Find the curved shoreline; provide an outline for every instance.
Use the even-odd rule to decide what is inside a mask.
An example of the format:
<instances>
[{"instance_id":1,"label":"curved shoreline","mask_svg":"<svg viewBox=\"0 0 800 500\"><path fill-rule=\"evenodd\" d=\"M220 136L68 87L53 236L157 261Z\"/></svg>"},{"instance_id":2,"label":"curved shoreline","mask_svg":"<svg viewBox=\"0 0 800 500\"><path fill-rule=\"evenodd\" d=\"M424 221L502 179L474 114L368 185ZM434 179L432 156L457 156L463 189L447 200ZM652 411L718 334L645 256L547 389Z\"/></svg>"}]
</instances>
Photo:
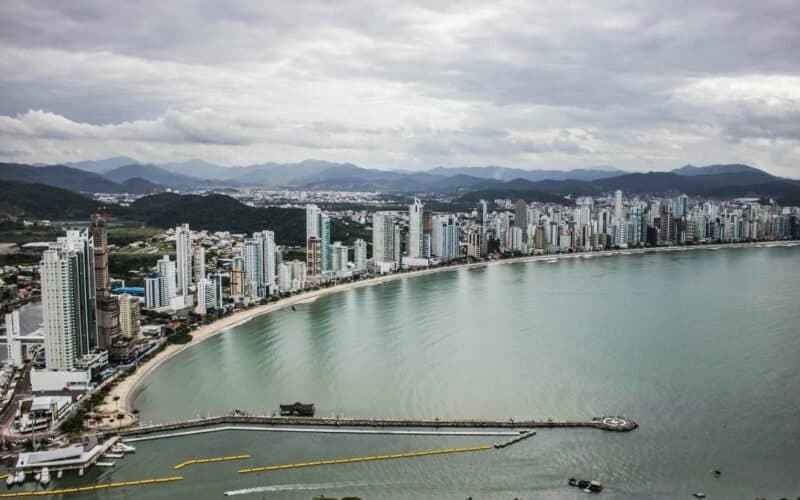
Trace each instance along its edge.
<instances>
[{"instance_id":1,"label":"curved shoreline","mask_svg":"<svg viewBox=\"0 0 800 500\"><path fill-rule=\"evenodd\" d=\"M172 344L139 367L134 373L127 377L114 387L105 398L103 407L115 397L124 402L125 412L132 425L137 419L132 415L134 398L140 393L142 383L163 364L185 350L229 329L239 326L257 317L295 305L312 302L323 296L363 287L376 285L405 278L412 278L437 273L505 264L558 261L558 260L635 255L653 253L680 252L734 248L767 248L800 245L798 240L760 242L641 248L527 256L432 268L374 277L360 281L345 283L318 290L303 292L294 296L239 312L210 324L202 326L192 333L193 338L191 342L180 345Z\"/></svg>"}]
</instances>

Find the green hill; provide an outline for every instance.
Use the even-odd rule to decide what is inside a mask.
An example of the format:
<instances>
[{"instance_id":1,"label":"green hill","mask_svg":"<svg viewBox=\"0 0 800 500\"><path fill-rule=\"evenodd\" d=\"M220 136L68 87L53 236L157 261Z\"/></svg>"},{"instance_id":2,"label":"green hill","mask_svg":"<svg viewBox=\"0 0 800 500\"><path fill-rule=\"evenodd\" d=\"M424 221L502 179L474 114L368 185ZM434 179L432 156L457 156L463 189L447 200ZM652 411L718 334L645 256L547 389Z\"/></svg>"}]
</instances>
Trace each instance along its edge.
<instances>
[{"instance_id":1,"label":"green hill","mask_svg":"<svg viewBox=\"0 0 800 500\"><path fill-rule=\"evenodd\" d=\"M304 245L306 233L305 222L305 213L304 209L268 207L253 207L243 204L231 197L219 194L199 195L180 195L172 193L162 193L141 198L131 205L127 217L138 220L149 226L164 228L173 227L182 223L188 223L194 230L227 231L235 233L250 233L263 230L274 230L277 243L291 245ZM358 224L336 220L332 229L334 240L340 240L348 244L357 238L369 238L364 228Z\"/></svg>"},{"instance_id":2,"label":"green hill","mask_svg":"<svg viewBox=\"0 0 800 500\"><path fill-rule=\"evenodd\" d=\"M58 220L85 219L89 217L91 213L99 208L100 204L93 200L68 190L42 184L4 181L0 183L0 216L28 217L32 218Z\"/></svg>"}]
</instances>

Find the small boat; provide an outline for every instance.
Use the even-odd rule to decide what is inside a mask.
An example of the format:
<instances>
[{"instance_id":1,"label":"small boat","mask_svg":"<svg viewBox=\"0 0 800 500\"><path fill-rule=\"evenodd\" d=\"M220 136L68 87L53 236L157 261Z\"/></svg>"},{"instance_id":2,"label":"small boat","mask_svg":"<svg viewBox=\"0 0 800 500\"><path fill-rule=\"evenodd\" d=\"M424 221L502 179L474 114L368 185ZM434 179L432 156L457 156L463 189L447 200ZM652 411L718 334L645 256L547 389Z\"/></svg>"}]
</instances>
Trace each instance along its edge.
<instances>
[{"instance_id":1,"label":"small boat","mask_svg":"<svg viewBox=\"0 0 800 500\"><path fill-rule=\"evenodd\" d=\"M587 493L598 493L603 491L603 486L600 482L592 480L593 481L585 480L579 480L573 477L568 480L569 485L580 489Z\"/></svg>"},{"instance_id":2,"label":"small boat","mask_svg":"<svg viewBox=\"0 0 800 500\"><path fill-rule=\"evenodd\" d=\"M116 463L112 462L96 462L96 464L95 465L99 467L114 467Z\"/></svg>"},{"instance_id":3,"label":"small boat","mask_svg":"<svg viewBox=\"0 0 800 500\"><path fill-rule=\"evenodd\" d=\"M18 484L22 484L25 482L26 474L24 471L20 470L15 475L15 483Z\"/></svg>"},{"instance_id":4,"label":"small boat","mask_svg":"<svg viewBox=\"0 0 800 500\"><path fill-rule=\"evenodd\" d=\"M49 484L51 479L49 469L45 466L40 473L39 482L43 485L47 486L45 485Z\"/></svg>"},{"instance_id":5,"label":"small boat","mask_svg":"<svg viewBox=\"0 0 800 500\"><path fill-rule=\"evenodd\" d=\"M694 497L700 499L706 498L706 494L702 492L698 492L693 494Z\"/></svg>"},{"instance_id":6,"label":"small boat","mask_svg":"<svg viewBox=\"0 0 800 500\"><path fill-rule=\"evenodd\" d=\"M120 442L116 444L111 448L111 452L118 453L132 453L136 451L135 447Z\"/></svg>"},{"instance_id":7,"label":"small boat","mask_svg":"<svg viewBox=\"0 0 800 500\"><path fill-rule=\"evenodd\" d=\"M103 458L116 459L124 458L124 455L121 453L104 453L106 454L102 454Z\"/></svg>"},{"instance_id":8,"label":"small boat","mask_svg":"<svg viewBox=\"0 0 800 500\"><path fill-rule=\"evenodd\" d=\"M11 487L16 483L14 474L8 474L6 478L6 484L9 489Z\"/></svg>"}]
</instances>

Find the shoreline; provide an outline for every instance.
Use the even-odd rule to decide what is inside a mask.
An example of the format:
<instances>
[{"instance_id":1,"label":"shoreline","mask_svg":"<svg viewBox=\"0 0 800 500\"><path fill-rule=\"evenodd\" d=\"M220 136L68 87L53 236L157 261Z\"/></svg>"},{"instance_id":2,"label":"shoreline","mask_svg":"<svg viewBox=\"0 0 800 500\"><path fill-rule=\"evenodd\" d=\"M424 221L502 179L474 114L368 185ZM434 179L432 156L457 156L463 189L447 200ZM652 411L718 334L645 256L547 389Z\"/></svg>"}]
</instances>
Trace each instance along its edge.
<instances>
[{"instance_id":1,"label":"shoreline","mask_svg":"<svg viewBox=\"0 0 800 500\"><path fill-rule=\"evenodd\" d=\"M171 344L145 363L114 387L106 397L102 406L113 405L114 397L123 402L126 423L122 423L121 427L128 427L136 423L138 419L133 414L133 402L141 390L143 382L162 365L187 349L199 344L212 337L248 322L258 317L295 305L308 304L325 295L343 292L362 287L377 285L406 278L413 278L436 273L478 268L494 265L540 262L553 262L570 259L639 255L653 253L682 252L704 250L716 250L732 248L767 248L800 245L798 239L797 240L775 241L660 247L609 250L558 254L531 255L424 269L415 271L395 273L354 282L348 282L317 290L302 292L294 296L239 312L203 326L192 332L192 341L186 344Z\"/></svg>"}]
</instances>

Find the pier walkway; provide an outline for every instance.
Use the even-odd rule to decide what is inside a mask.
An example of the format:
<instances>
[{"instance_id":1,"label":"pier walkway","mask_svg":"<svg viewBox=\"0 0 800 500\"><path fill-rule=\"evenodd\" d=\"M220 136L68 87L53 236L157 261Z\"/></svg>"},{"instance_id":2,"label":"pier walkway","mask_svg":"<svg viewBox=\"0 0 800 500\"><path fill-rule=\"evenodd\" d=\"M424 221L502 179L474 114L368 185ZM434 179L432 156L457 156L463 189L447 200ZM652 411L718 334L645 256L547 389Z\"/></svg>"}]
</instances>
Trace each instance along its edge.
<instances>
[{"instance_id":1,"label":"pier walkway","mask_svg":"<svg viewBox=\"0 0 800 500\"><path fill-rule=\"evenodd\" d=\"M290 417L247 415L225 415L220 416L192 419L177 422L138 426L120 431L116 434L124 438L164 432L197 429L215 426L257 425L332 428L418 428L441 429L519 429L554 428L582 428L621 432L627 432L638 428L638 424L633 420L622 417L601 417L585 421L539 420L443 419L360 418L308 417Z\"/></svg>"}]
</instances>

